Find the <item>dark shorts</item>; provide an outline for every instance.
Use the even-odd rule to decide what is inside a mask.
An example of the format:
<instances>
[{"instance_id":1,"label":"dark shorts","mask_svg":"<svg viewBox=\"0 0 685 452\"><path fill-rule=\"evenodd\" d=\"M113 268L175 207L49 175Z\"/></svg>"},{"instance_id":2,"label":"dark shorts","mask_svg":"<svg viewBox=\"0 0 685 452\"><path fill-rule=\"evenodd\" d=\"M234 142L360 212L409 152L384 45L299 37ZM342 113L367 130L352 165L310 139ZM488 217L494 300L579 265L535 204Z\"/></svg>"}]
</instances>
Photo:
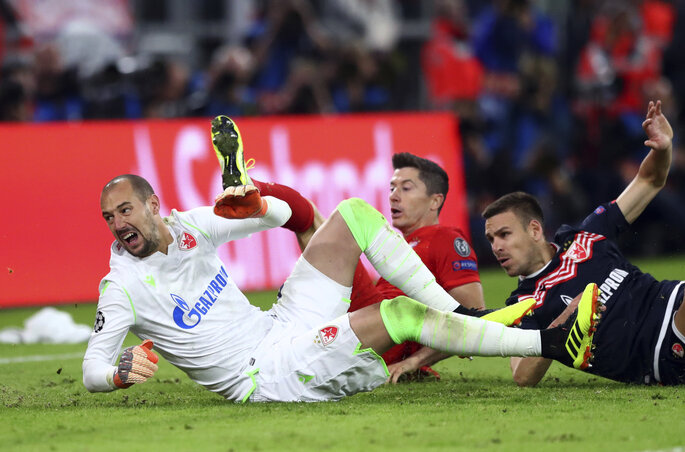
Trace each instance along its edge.
<instances>
[{"instance_id":1,"label":"dark shorts","mask_svg":"<svg viewBox=\"0 0 685 452\"><path fill-rule=\"evenodd\" d=\"M674 322L674 317L676 312L682 305L683 300L682 296L675 302L671 312L668 323L659 352L658 361L659 382L664 385L674 385L685 384L685 332L681 332L676 329Z\"/></svg>"}]
</instances>

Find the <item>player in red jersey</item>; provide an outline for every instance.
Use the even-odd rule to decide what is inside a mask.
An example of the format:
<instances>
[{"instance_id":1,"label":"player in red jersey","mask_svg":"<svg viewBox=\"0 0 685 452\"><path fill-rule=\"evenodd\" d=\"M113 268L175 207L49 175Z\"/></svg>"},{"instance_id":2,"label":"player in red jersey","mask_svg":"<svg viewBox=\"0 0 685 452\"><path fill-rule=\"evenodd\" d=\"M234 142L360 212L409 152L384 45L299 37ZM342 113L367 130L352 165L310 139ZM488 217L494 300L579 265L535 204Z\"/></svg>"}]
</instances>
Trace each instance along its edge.
<instances>
[{"instance_id":1,"label":"player in red jersey","mask_svg":"<svg viewBox=\"0 0 685 452\"><path fill-rule=\"evenodd\" d=\"M394 172L390 182L391 224L399 230L424 263L435 276L438 283L464 307L482 310L485 306L477 265L477 258L463 232L457 227L439 225L439 215L448 191L448 177L445 171L436 163L409 153L400 153L392 156ZM431 373L439 377L429 366L448 356L413 342L408 342L394 347L383 355L391 375L390 380L395 383L404 374L417 371L419 376ZM375 286L363 266L358 265L354 280L350 312L388 298L403 295L402 291L381 278Z\"/></svg>"}]
</instances>

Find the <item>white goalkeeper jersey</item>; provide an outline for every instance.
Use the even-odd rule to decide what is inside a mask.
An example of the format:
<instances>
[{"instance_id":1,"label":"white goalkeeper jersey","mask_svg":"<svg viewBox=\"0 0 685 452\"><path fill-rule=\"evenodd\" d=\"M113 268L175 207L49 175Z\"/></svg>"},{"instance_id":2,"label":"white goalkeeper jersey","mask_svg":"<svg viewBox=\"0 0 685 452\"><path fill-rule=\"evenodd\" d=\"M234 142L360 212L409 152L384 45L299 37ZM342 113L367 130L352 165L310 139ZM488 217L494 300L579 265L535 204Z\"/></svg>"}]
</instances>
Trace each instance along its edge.
<instances>
[{"instance_id":1,"label":"white goalkeeper jersey","mask_svg":"<svg viewBox=\"0 0 685 452\"><path fill-rule=\"evenodd\" d=\"M217 247L228 241L246 237L252 233L283 225L291 214L287 203L271 197L264 197L269 205L266 215L258 219L228 220L215 215L210 207L201 207L185 212L173 211L164 221L174 238L166 255L159 252L144 258L135 257L126 251L115 241L111 248L110 273L102 280L94 330L89 341L83 363L84 383L89 391L109 391L115 389L112 379L116 361L125 337L129 330L142 340L149 339L154 342L154 349L168 361L183 370L195 382L232 400L240 400L252 387L251 378L242 371L249 365L250 354L272 327L272 318L265 312L251 305L230 277L230 270L217 256Z\"/></svg>"}]
</instances>

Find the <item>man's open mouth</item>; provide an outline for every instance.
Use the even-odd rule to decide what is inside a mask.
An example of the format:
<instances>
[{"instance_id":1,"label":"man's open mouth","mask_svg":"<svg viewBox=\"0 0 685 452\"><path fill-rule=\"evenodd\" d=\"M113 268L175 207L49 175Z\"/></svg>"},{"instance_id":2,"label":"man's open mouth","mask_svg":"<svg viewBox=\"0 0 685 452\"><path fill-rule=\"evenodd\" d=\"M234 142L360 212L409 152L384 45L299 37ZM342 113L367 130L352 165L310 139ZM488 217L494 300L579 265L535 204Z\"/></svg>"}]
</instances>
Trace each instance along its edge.
<instances>
[{"instance_id":1,"label":"man's open mouth","mask_svg":"<svg viewBox=\"0 0 685 452\"><path fill-rule=\"evenodd\" d=\"M123 241L130 245L136 242L138 238L138 234L134 231L130 231L120 235Z\"/></svg>"}]
</instances>

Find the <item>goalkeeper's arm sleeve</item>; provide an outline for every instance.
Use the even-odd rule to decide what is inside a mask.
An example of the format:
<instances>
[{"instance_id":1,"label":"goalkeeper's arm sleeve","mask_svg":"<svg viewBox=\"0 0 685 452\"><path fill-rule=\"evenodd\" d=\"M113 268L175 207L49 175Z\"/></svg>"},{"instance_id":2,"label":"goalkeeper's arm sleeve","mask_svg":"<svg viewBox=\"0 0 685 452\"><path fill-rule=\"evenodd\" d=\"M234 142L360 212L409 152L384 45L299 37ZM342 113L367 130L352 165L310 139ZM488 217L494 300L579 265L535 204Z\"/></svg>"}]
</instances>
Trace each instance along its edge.
<instances>
[{"instance_id":1,"label":"goalkeeper's arm sleeve","mask_svg":"<svg viewBox=\"0 0 685 452\"><path fill-rule=\"evenodd\" d=\"M89 392L108 392L117 389L112 380L112 376L117 369L117 367L95 359L84 359L83 364L83 381L84 385Z\"/></svg>"},{"instance_id":2,"label":"goalkeeper's arm sleeve","mask_svg":"<svg viewBox=\"0 0 685 452\"><path fill-rule=\"evenodd\" d=\"M259 218L258 221L267 228L273 228L281 226L289 220L292 214L292 212L289 206L286 202L271 196L265 196L261 198L267 202L268 206L266 213L263 217Z\"/></svg>"},{"instance_id":3,"label":"goalkeeper's arm sleeve","mask_svg":"<svg viewBox=\"0 0 685 452\"><path fill-rule=\"evenodd\" d=\"M112 374L117 369L115 365L124 340L134 322L131 306L125 291L115 282L103 279L100 288L100 298L97 306L96 325L88 343L82 365L84 385L89 392L104 392L116 389L112 381Z\"/></svg>"}]
</instances>

